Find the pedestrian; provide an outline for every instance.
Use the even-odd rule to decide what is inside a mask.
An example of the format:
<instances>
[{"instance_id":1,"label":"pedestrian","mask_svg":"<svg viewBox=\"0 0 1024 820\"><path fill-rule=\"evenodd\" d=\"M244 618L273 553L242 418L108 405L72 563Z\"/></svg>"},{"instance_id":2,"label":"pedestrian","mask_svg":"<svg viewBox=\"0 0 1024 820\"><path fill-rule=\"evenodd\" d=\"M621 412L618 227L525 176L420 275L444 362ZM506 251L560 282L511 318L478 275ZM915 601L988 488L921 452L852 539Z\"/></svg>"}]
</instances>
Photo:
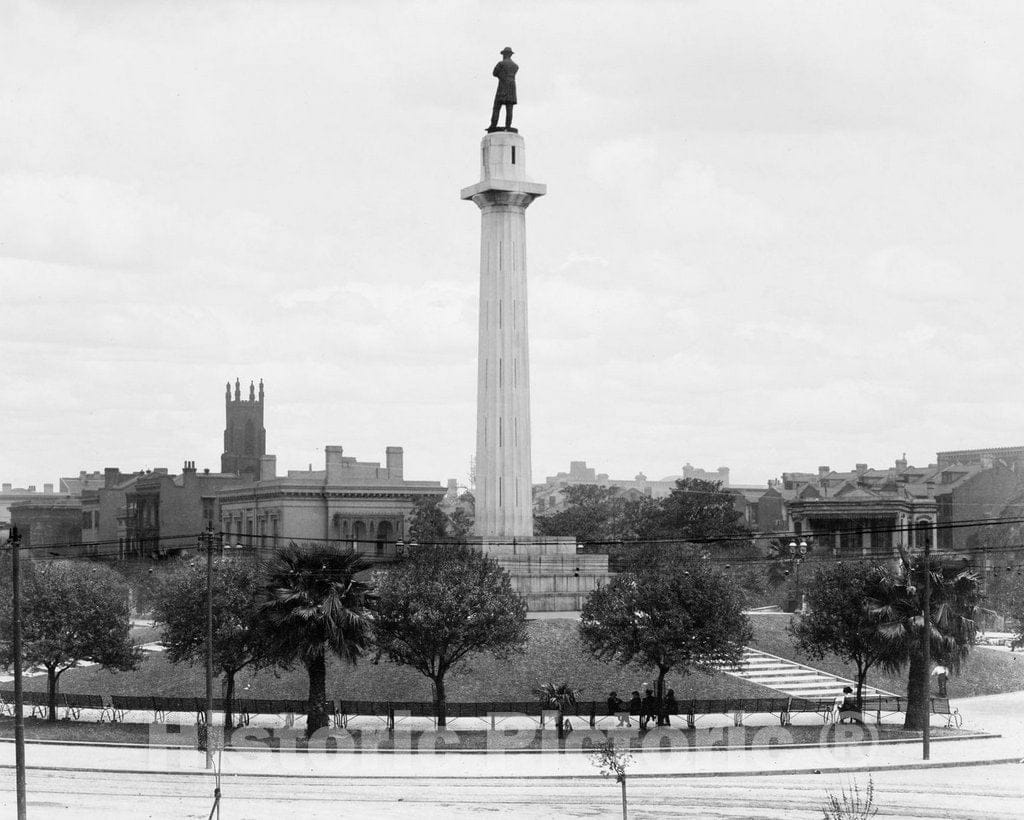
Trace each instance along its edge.
<instances>
[{"instance_id":1,"label":"pedestrian","mask_svg":"<svg viewBox=\"0 0 1024 820\"><path fill-rule=\"evenodd\" d=\"M616 691L611 691L607 700L608 716L617 716L618 720L616 728L626 726L631 726L628 711L624 711L623 708L626 704L618 697Z\"/></svg>"},{"instance_id":2,"label":"pedestrian","mask_svg":"<svg viewBox=\"0 0 1024 820\"><path fill-rule=\"evenodd\" d=\"M678 704L674 693L674 689L670 688L666 693L662 709L665 726L671 726L670 717L678 714Z\"/></svg>"},{"instance_id":3,"label":"pedestrian","mask_svg":"<svg viewBox=\"0 0 1024 820\"><path fill-rule=\"evenodd\" d=\"M934 667L930 675L936 676L938 687L938 696L942 698L947 698L947 692L948 670L944 665L939 664Z\"/></svg>"},{"instance_id":4,"label":"pedestrian","mask_svg":"<svg viewBox=\"0 0 1024 820\"><path fill-rule=\"evenodd\" d=\"M641 705L640 728L645 730L649 721L657 718L657 712L656 703L652 689L646 689Z\"/></svg>"},{"instance_id":5,"label":"pedestrian","mask_svg":"<svg viewBox=\"0 0 1024 820\"><path fill-rule=\"evenodd\" d=\"M842 697L837 697L836 701L837 719L838 724L849 720L854 723L861 723L861 716L856 698L853 694L853 689L849 686L844 686Z\"/></svg>"},{"instance_id":6,"label":"pedestrian","mask_svg":"<svg viewBox=\"0 0 1024 820\"><path fill-rule=\"evenodd\" d=\"M639 721L641 713L642 703L639 691L635 690L631 693L631 698L629 704L629 714L637 716Z\"/></svg>"}]
</instances>

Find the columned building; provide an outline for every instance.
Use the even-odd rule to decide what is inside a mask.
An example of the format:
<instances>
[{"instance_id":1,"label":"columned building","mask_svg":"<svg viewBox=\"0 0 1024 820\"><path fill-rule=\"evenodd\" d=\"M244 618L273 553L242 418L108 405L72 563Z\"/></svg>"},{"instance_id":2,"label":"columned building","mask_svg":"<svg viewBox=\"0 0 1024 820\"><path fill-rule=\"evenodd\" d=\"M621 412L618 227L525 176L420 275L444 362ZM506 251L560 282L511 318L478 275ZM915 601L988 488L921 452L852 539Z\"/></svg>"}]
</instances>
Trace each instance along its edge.
<instances>
[{"instance_id":1,"label":"columned building","mask_svg":"<svg viewBox=\"0 0 1024 820\"><path fill-rule=\"evenodd\" d=\"M915 494L909 487L892 484L872 488L852 483L845 483L827 496L816 486L807 484L787 506L791 530L806 538L813 538L821 553L828 549L836 557L883 557L896 554L900 545L912 549L922 549L927 541L931 549L936 547L935 533L937 506L934 496L926 492Z\"/></svg>"}]
</instances>

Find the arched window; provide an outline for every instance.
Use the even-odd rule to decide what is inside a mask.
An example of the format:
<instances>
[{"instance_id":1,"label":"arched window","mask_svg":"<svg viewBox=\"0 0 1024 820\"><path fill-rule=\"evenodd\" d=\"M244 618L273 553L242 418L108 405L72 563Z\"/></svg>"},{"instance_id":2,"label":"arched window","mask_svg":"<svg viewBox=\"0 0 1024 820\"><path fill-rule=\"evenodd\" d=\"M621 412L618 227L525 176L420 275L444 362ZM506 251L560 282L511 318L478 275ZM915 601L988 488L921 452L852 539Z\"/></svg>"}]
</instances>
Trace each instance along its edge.
<instances>
[{"instance_id":1,"label":"arched window","mask_svg":"<svg viewBox=\"0 0 1024 820\"><path fill-rule=\"evenodd\" d=\"M388 521L381 521L378 526L377 530L376 551L376 555L382 555L385 551L386 542L392 539L392 524Z\"/></svg>"},{"instance_id":2,"label":"arched window","mask_svg":"<svg viewBox=\"0 0 1024 820\"><path fill-rule=\"evenodd\" d=\"M919 520L916 525L915 542L915 548L923 549L927 543L930 548L934 548L934 544L931 540L932 536L932 522L928 520Z\"/></svg>"},{"instance_id":3,"label":"arched window","mask_svg":"<svg viewBox=\"0 0 1024 820\"><path fill-rule=\"evenodd\" d=\"M364 521L356 521L353 525L353 547L357 552L361 552L365 550L365 545L361 543L367 539L367 528Z\"/></svg>"}]
</instances>

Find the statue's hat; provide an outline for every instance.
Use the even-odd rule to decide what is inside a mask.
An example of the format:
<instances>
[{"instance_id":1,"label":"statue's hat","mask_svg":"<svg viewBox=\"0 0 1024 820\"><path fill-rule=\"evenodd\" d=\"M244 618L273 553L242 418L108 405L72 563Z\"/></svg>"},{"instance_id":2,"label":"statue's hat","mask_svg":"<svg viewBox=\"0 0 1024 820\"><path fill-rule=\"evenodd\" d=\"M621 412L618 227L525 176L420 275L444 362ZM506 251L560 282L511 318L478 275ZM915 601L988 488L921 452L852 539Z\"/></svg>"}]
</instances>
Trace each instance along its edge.
<instances>
[{"instance_id":1,"label":"statue's hat","mask_svg":"<svg viewBox=\"0 0 1024 820\"><path fill-rule=\"evenodd\" d=\"M511 47L506 46L500 53L503 55L511 55L514 53Z\"/></svg>"}]
</instances>

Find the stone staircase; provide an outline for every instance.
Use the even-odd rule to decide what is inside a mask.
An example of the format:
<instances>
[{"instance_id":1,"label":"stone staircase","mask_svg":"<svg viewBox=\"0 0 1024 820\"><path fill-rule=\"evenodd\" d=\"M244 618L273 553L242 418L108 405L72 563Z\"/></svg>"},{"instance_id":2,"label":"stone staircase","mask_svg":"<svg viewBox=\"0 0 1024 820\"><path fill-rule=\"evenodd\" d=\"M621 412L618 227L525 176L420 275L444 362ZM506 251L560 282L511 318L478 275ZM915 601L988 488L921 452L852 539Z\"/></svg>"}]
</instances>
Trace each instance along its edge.
<instances>
[{"instance_id":1,"label":"stone staircase","mask_svg":"<svg viewBox=\"0 0 1024 820\"><path fill-rule=\"evenodd\" d=\"M841 694L844 686L856 687L855 681L836 676L793 661L745 646L743 660L738 667L721 669L725 673L780 692L789 696L819 700L832 699ZM865 685L863 697L888 696L894 694Z\"/></svg>"}]
</instances>

